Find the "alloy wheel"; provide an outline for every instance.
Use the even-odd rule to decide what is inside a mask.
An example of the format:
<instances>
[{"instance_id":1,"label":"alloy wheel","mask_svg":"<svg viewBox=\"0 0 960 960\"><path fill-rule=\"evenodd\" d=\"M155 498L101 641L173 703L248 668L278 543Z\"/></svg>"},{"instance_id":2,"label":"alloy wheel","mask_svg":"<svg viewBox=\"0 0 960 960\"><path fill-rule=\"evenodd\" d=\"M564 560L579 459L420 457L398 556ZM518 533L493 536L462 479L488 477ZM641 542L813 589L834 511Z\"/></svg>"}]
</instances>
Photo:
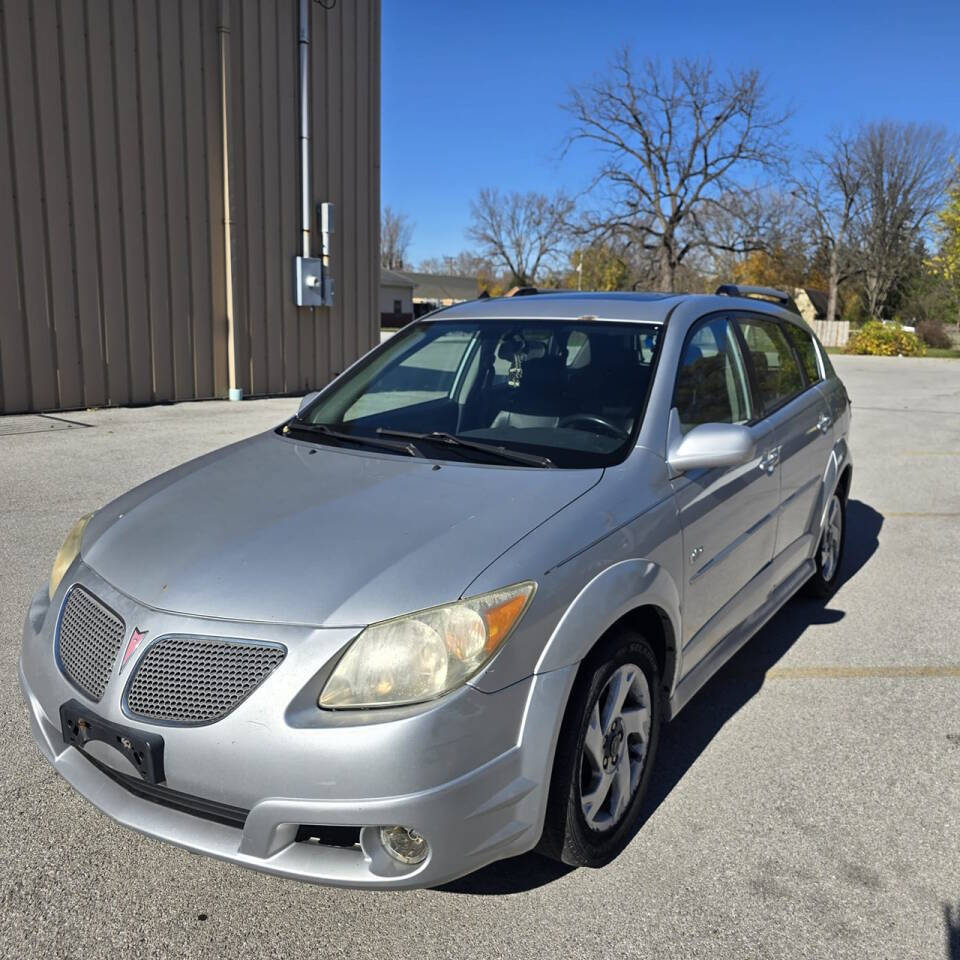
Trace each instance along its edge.
<instances>
[{"instance_id":1,"label":"alloy wheel","mask_svg":"<svg viewBox=\"0 0 960 960\"><path fill-rule=\"evenodd\" d=\"M647 678L639 666L629 663L620 667L609 677L592 707L584 740L580 764L580 797L583 816L590 830L605 831L618 824L627 810L640 782L647 759L651 722L651 696Z\"/></svg>"},{"instance_id":2,"label":"alloy wheel","mask_svg":"<svg viewBox=\"0 0 960 960\"><path fill-rule=\"evenodd\" d=\"M839 561L842 539L842 525L843 521L842 508L838 496L834 495L830 503L827 522L822 535L820 549L820 558L821 574L824 581L831 582L836 573Z\"/></svg>"}]
</instances>

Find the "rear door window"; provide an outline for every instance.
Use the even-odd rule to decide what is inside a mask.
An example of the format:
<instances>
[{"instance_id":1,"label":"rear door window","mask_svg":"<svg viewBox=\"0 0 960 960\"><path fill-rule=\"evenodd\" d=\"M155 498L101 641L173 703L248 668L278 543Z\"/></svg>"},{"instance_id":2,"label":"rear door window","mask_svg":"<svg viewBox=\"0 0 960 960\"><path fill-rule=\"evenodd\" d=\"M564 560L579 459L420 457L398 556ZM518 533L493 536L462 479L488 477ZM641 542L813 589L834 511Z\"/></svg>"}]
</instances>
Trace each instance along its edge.
<instances>
[{"instance_id":1,"label":"rear door window","mask_svg":"<svg viewBox=\"0 0 960 960\"><path fill-rule=\"evenodd\" d=\"M795 355L781 326L776 321L758 318L739 318L737 322L747 348L748 357L753 370L758 402L762 405L765 415L800 393L805 387L805 382Z\"/></svg>"}]
</instances>

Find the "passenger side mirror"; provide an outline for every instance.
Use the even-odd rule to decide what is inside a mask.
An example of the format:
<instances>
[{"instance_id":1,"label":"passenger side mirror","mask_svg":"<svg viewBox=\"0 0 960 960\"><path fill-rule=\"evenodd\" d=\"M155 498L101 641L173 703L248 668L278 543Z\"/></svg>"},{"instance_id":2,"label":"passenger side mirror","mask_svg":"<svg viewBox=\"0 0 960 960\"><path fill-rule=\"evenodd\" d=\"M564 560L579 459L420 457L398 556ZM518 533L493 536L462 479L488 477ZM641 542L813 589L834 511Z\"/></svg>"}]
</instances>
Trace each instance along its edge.
<instances>
[{"instance_id":1,"label":"passenger side mirror","mask_svg":"<svg viewBox=\"0 0 960 960\"><path fill-rule=\"evenodd\" d=\"M298 416L302 414L314 401L319 395L320 391L314 391L304 396L300 402L298 410Z\"/></svg>"},{"instance_id":2,"label":"passenger side mirror","mask_svg":"<svg viewBox=\"0 0 960 960\"><path fill-rule=\"evenodd\" d=\"M694 470L736 466L749 462L755 454L755 442L751 432L747 427L738 424L710 423L698 425L685 434L680 434L678 418L674 409L671 414L671 442L668 447L667 461L670 468L677 473Z\"/></svg>"}]
</instances>

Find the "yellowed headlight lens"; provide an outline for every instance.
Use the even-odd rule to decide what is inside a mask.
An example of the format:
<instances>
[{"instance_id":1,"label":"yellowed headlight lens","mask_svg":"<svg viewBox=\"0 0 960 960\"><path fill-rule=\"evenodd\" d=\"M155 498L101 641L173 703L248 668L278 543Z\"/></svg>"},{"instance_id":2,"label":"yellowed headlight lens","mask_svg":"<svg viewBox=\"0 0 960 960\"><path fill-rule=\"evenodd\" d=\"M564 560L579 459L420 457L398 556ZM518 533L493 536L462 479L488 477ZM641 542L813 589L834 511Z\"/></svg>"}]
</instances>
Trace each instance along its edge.
<instances>
[{"instance_id":1,"label":"yellowed headlight lens","mask_svg":"<svg viewBox=\"0 0 960 960\"><path fill-rule=\"evenodd\" d=\"M93 514L87 514L80 518L68 534L56 557L51 571L48 592L51 600L70 565L79 553L83 532Z\"/></svg>"},{"instance_id":2,"label":"yellowed headlight lens","mask_svg":"<svg viewBox=\"0 0 960 960\"><path fill-rule=\"evenodd\" d=\"M358 709L420 702L438 697L462 685L480 670L509 636L535 592L536 584L525 582L452 604L427 610L367 627L356 639L340 660L321 692L319 707L336 709Z\"/></svg>"}]
</instances>

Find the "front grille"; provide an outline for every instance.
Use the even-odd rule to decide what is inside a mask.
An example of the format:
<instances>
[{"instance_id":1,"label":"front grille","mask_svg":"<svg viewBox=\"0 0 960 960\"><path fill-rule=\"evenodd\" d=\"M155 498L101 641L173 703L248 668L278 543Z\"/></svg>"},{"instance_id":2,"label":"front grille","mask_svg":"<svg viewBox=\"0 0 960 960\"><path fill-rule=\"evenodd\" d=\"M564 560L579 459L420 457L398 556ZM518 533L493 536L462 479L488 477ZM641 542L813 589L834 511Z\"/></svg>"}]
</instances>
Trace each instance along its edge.
<instances>
[{"instance_id":1,"label":"front grille","mask_svg":"<svg viewBox=\"0 0 960 960\"><path fill-rule=\"evenodd\" d=\"M155 643L140 660L130 681L126 696L127 709L131 714L145 719L174 724L196 725L214 722L228 714L250 695L283 660L287 650L279 645L192 637L168 637Z\"/></svg>"},{"instance_id":2,"label":"front grille","mask_svg":"<svg viewBox=\"0 0 960 960\"><path fill-rule=\"evenodd\" d=\"M58 630L57 651L62 671L70 682L92 701L98 702L102 697L121 646L125 630L124 621L85 589L75 586L70 591L65 602Z\"/></svg>"}]
</instances>

